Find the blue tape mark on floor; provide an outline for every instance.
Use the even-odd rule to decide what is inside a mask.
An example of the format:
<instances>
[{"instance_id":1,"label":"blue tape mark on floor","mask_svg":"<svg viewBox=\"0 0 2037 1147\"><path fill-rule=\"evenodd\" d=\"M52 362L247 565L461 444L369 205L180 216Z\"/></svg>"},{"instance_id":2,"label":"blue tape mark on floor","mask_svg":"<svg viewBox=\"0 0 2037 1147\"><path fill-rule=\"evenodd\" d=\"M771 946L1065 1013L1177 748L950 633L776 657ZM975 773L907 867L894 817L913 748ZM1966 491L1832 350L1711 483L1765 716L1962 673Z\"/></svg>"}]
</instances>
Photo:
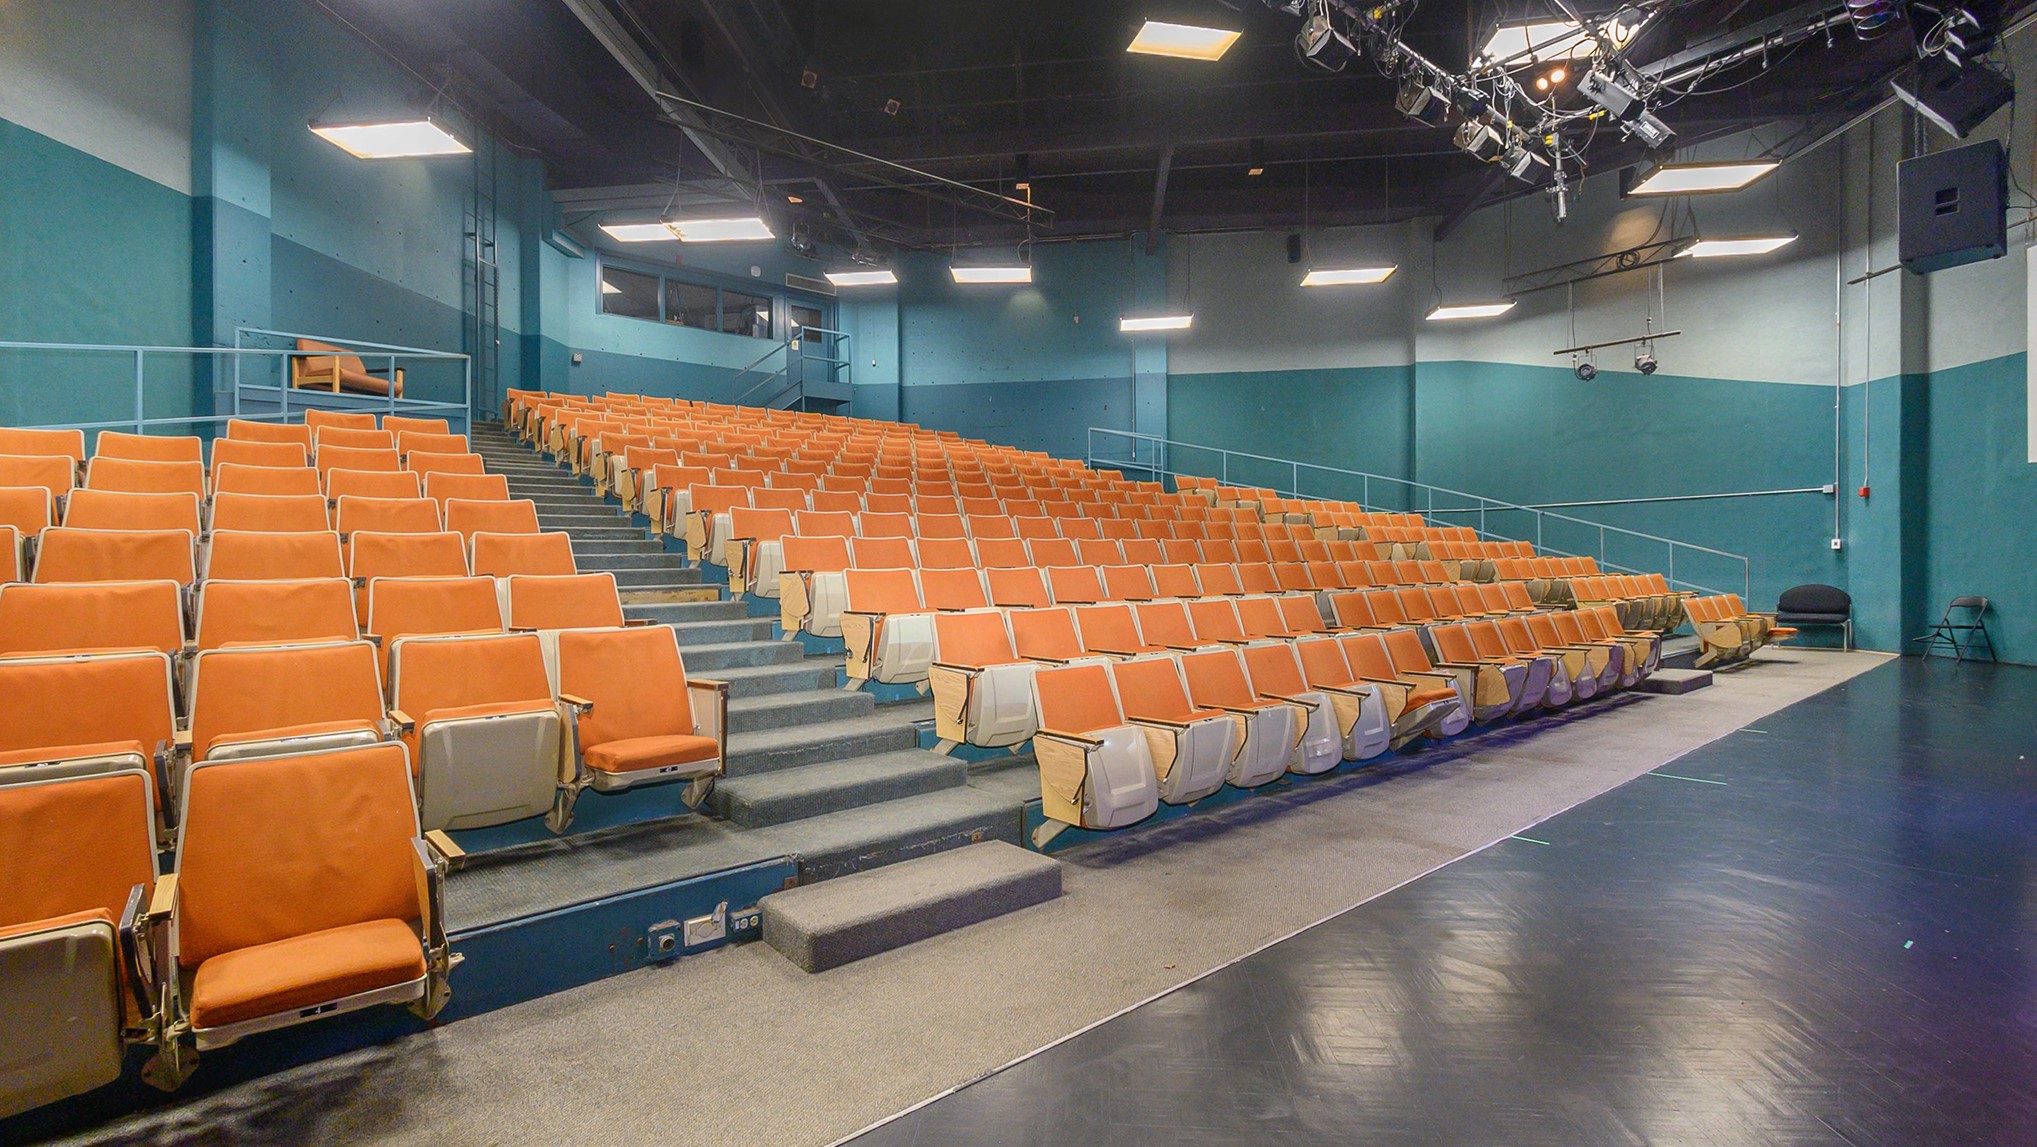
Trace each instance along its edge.
<instances>
[{"instance_id":1,"label":"blue tape mark on floor","mask_svg":"<svg viewBox=\"0 0 2037 1147\"><path fill-rule=\"evenodd\" d=\"M1728 782L1657 772L1651 772L1646 775L1683 781L1724 787L1728 787Z\"/></svg>"},{"instance_id":2,"label":"blue tape mark on floor","mask_svg":"<svg viewBox=\"0 0 2037 1147\"><path fill-rule=\"evenodd\" d=\"M1551 842L1519 835L1512 835L1508 839L1516 840L1538 845L1549 846Z\"/></svg>"}]
</instances>

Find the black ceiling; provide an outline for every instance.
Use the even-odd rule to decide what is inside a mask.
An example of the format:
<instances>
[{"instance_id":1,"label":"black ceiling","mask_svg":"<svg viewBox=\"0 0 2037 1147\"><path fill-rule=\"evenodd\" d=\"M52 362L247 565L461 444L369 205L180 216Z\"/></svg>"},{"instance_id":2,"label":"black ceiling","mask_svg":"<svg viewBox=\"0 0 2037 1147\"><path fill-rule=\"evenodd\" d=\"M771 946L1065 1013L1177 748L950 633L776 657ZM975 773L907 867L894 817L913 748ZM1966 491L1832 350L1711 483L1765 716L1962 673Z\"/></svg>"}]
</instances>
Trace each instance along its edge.
<instances>
[{"instance_id":1,"label":"black ceiling","mask_svg":"<svg viewBox=\"0 0 2037 1147\"><path fill-rule=\"evenodd\" d=\"M713 166L573 9L596 9L682 97L947 179L1011 195L1018 155L1028 157L1034 201L1055 213L1042 238L1144 231L1153 217L1158 170L1168 166L1160 227L1180 231L1362 223L1451 214L1468 204L1528 190L1454 148L1449 130L1407 121L1394 110L1395 83L1364 58L1337 75L1305 68L1291 50L1299 18L1244 0L1035 0L1019 3L894 0L323 0L415 70L449 80L460 101L498 124L503 136L544 153L559 189L624 187L713 175ZM1756 124L1832 126L1885 96L1885 78L1914 54L1908 25L1867 43L1843 29L1769 52L1711 77L1662 114L1685 144ZM1023 234L1019 226L955 202L952 188L927 198L911 189L925 180L837 155L815 165L750 140L735 151L760 169L776 207L823 229L844 219L902 243L1007 242ZM1781 15L1837 6L1787 0L1651 0L1663 12L1628 54L1641 64ZM1424 0L1406 21L1406 42L1438 64L1460 69L1494 17L1554 14L1555 0ZM1131 55L1123 50L1147 16L1241 28L1244 38L1215 64ZM1585 152L1591 170L1607 170L1640 158L1642 149L1602 129ZM1256 153L1265 173L1246 173Z\"/></svg>"}]
</instances>

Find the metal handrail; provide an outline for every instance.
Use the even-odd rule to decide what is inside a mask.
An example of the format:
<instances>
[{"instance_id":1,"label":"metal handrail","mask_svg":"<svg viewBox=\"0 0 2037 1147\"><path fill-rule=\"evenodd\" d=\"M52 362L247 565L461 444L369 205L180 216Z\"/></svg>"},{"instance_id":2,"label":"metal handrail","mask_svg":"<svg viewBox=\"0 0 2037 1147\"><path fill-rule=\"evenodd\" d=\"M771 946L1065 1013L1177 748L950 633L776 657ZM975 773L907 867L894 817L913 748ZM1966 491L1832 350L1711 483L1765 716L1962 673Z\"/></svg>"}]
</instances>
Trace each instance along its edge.
<instances>
[{"instance_id":1,"label":"metal handrail","mask_svg":"<svg viewBox=\"0 0 2037 1147\"><path fill-rule=\"evenodd\" d=\"M786 354L786 362L777 372L762 379L734 399L734 404L767 406L796 389L801 390L802 400L805 381L803 363L810 360L827 362L834 369L849 365L849 358L809 356L803 350L795 359L803 365L798 379L791 378L794 359L791 348L802 345L807 334L819 334L838 344L850 337L848 333L819 327L803 326L736 373L731 379L732 383L741 379L769 358L782 352ZM749 403L750 398L776 378L788 383L758 403Z\"/></svg>"},{"instance_id":2,"label":"metal handrail","mask_svg":"<svg viewBox=\"0 0 2037 1147\"><path fill-rule=\"evenodd\" d=\"M1667 546L1668 568L1662 571L1669 583L1713 594L1722 591L1675 576L1675 559L1678 549L1710 555L1741 566L1744 597L1751 598L1751 561L1747 556L1702 545L1431 484L1393 476L1244 452L1112 428L1092 427L1088 431L1087 460L1090 465L1145 471L1157 475L1207 477L1212 476L1168 468L1165 458L1169 448L1178 447L1220 456L1217 481L1229 482L1230 459L1237 458L1290 468L1290 487L1274 493L1296 498L1310 497L1300 489L1302 470L1357 479L1360 484L1359 504L1368 510L1382 508L1371 499L1371 484L1374 480L1423 493L1424 517L1478 515L1474 531L1483 539L1532 540L1538 551L1563 553L1545 541L1545 522L1559 522L1596 532L1598 540L1596 559L1602 567L1629 572L1642 572L1610 561L1605 554L1608 535ZM1534 538L1513 538L1492 527L1487 514L1523 513L1533 516ZM1129 441L1129 458L1107 458L1097 449L1097 435ZM1471 506L1436 506L1437 495L1472 501ZM1148 444L1147 459L1140 459L1140 443Z\"/></svg>"}]
</instances>

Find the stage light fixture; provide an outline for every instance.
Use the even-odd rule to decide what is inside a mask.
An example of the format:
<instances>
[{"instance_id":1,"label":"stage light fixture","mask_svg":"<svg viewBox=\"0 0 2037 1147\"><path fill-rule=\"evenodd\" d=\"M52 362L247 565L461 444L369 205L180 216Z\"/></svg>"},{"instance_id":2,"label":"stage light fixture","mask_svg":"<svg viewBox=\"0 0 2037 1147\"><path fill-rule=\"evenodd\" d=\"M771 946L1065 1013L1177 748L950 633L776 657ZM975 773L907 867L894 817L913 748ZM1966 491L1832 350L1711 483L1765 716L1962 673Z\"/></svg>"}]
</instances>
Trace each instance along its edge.
<instances>
[{"instance_id":1,"label":"stage light fixture","mask_svg":"<svg viewBox=\"0 0 2037 1147\"><path fill-rule=\"evenodd\" d=\"M1635 370L1644 375L1652 375L1658 369L1658 363L1651 350L1645 348L1638 352L1634 361Z\"/></svg>"},{"instance_id":2,"label":"stage light fixture","mask_svg":"<svg viewBox=\"0 0 2037 1147\"><path fill-rule=\"evenodd\" d=\"M1397 269L1397 265L1385 265L1332 269L1312 269L1304 277L1300 285L1304 287L1314 287L1342 285L1376 284L1386 281Z\"/></svg>"},{"instance_id":3,"label":"stage light fixture","mask_svg":"<svg viewBox=\"0 0 2037 1147\"><path fill-rule=\"evenodd\" d=\"M1766 254L1796 241L1796 235L1725 239L1700 239L1678 253L1676 257L1707 258Z\"/></svg>"},{"instance_id":4,"label":"stage light fixture","mask_svg":"<svg viewBox=\"0 0 2037 1147\"><path fill-rule=\"evenodd\" d=\"M1528 183L1538 183L1544 175L1549 173L1551 166L1548 159L1520 143L1515 143L1506 149L1496 161L1510 176Z\"/></svg>"},{"instance_id":5,"label":"stage light fixture","mask_svg":"<svg viewBox=\"0 0 2037 1147\"><path fill-rule=\"evenodd\" d=\"M1607 111L1619 124L1622 130L1652 150L1663 150L1675 139L1675 132L1649 110L1640 96L1623 82L1605 71L1594 69L1584 74L1577 83L1578 93Z\"/></svg>"},{"instance_id":6,"label":"stage light fixture","mask_svg":"<svg viewBox=\"0 0 2037 1147\"><path fill-rule=\"evenodd\" d=\"M428 118L374 123L330 124L308 124L309 130L358 158L382 159L438 156L470 153L471 148Z\"/></svg>"},{"instance_id":7,"label":"stage light fixture","mask_svg":"<svg viewBox=\"0 0 2037 1147\"><path fill-rule=\"evenodd\" d=\"M888 268L850 269L825 271L824 276L831 283L838 287L868 286L894 284L898 281L894 272Z\"/></svg>"},{"instance_id":8,"label":"stage light fixture","mask_svg":"<svg viewBox=\"0 0 2037 1147\"><path fill-rule=\"evenodd\" d=\"M1219 60L1242 35L1238 31L1147 20L1128 47L1127 52L1205 61Z\"/></svg>"},{"instance_id":9,"label":"stage light fixture","mask_svg":"<svg viewBox=\"0 0 2037 1147\"><path fill-rule=\"evenodd\" d=\"M1174 314L1138 317L1126 316L1120 319L1120 331L1126 333L1159 332L1178 331L1188 329L1192 323L1193 314Z\"/></svg>"},{"instance_id":10,"label":"stage light fixture","mask_svg":"<svg viewBox=\"0 0 2037 1147\"><path fill-rule=\"evenodd\" d=\"M1670 163L1657 165L1622 193L1629 196L1675 195L1722 192L1740 189L1776 170L1780 163L1772 159L1707 163Z\"/></svg>"},{"instance_id":11,"label":"stage light fixture","mask_svg":"<svg viewBox=\"0 0 2037 1147\"><path fill-rule=\"evenodd\" d=\"M1575 376L1581 381L1589 382L1596 378L1598 371L1592 358L1588 355L1580 361L1573 368Z\"/></svg>"},{"instance_id":12,"label":"stage light fixture","mask_svg":"<svg viewBox=\"0 0 2037 1147\"><path fill-rule=\"evenodd\" d=\"M1498 302L1469 304L1437 305L1426 316L1429 321L1448 321L1496 317L1513 309L1517 303L1512 300Z\"/></svg>"},{"instance_id":13,"label":"stage light fixture","mask_svg":"<svg viewBox=\"0 0 2037 1147\"><path fill-rule=\"evenodd\" d=\"M1335 27L1329 14L1327 4L1323 2L1306 22L1294 42L1295 55L1305 63L1325 72L1340 72L1359 54L1356 46Z\"/></svg>"},{"instance_id":14,"label":"stage light fixture","mask_svg":"<svg viewBox=\"0 0 2037 1147\"><path fill-rule=\"evenodd\" d=\"M1508 147L1507 140L1491 125L1480 120L1468 120L1459 127L1454 136L1455 145L1476 158L1486 162L1497 162Z\"/></svg>"},{"instance_id":15,"label":"stage light fixture","mask_svg":"<svg viewBox=\"0 0 2037 1147\"><path fill-rule=\"evenodd\" d=\"M1431 84L1411 80L1403 83L1396 96L1395 105L1397 110L1407 118L1432 126L1440 126L1446 121L1452 106L1449 94L1441 88Z\"/></svg>"}]
</instances>

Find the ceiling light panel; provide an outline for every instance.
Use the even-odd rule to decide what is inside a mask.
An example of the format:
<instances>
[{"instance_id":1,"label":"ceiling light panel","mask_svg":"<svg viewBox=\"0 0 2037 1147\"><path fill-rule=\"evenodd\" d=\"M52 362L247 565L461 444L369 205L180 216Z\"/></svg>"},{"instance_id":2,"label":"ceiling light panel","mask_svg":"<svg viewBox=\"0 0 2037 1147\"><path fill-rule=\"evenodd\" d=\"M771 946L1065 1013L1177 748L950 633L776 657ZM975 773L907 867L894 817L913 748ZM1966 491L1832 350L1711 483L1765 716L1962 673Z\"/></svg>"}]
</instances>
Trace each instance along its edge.
<instances>
[{"instance_id":1,"label":"ceiling light panel","mask_svg":"<svg viewBox=\"0 0 2037 1147\"><path fill-rule=\"evenodd\" d=\"M825 277L833 284L838 287L866 286L894 284L899 280L891 269L860 269L858 270L830 271L824 272Z\"/></svg>"},{"instance_id":2,"label":"ceiling light panel","mask_svg":"<svg viewBox=\"0 0 2037 1147\"><path fill-rule=\"evenodd\" d=\"M1678 257L1702 258L1759 255L1774 251L1795 241L1796 235L1723 239L1701 239L1688 248L1678 253Z\"/></svg>"},{"instance_id":3,"label":"ceiling light panel","mask_svg":"<svg viewBox=\"0 0 2037 1147\"><path fill-rule=\"evenodd\" d=\"M1188 314L1140 317L1121 317L1120 330L1128 333L1187 330L1191 326L1193 316Z\"/></svg>"},{"instance_id":4,"label":"ceiling light panel","mask_svg":"<svg viewBox=\"0 0 2037 1147\"><path fill-rule=\"evenodd\" d=\"M1394 265L1332 269L1311 269L1300 282L1302 287L1313 287L1343 285L1374 284L1384 282L1398 269Z\"/></svg>"},{"instance_id":5,"label":"ceiling light panel","mask_svg":"<svg viewBox=\"0 0 2037 1147\"><path fill-rule=\"evenodd\" d=\"M1429 312L1427 319L1431 321L1445 321L1496 317L1513 309L1516 303L1510 300L1500 302L1450 305L1438 305Z\"/></svg>"},{"instance_id":6,"label":"ceiling light panel","mask_svg":"<svg viewBox=\"0 0 2037 1147\"><path fill-rule=\"evenodd\" d=\"M1780 165L1775 161L1762 160L1738 162L1667 164L1656 167L1627 191L1628 195L1670 195L1720 192L1740 189L1774 171Z\"/></svg>"},{"instance_id":7,"label":"ceiling light panel","mask_svg":"<svg viewBox=\"0 0 2037 1147\"><path fill-rule=\"evenodd\" d=\"M681 240L689 243L768 240L776 237L763 219L756 216L703 219L681 219L670 221L669 226Z\"/></svg>"},{"instance_id":8,"label":"ceiling light panel","mask_svg":"<svg viewBox=\"0 0 2037 1147\"><path fill-rule=\"evenodd\" d=\"M1239 38L1240 32L1221 29L1148 20L1128 47L1127 52L1208 61L1220 59Z\"/></svg>"},{"instance_id":9,"label":"ceiling light panel","mask_svg":"<svg viewBox=\"0 0 2037 1147\"><path fill-rule=\"evenodd\" d=\"M954 281L959 284L1023 284L1032 282L1032 268L1024 265L1009 266L955 266L951 268Z\"/></svg>"},{"instance_id":10,"label":"ceiling light panel","mask_svg":"<svg viewBox=\"0 0 2037 1147\"><path fill-rule=\"evenodd\" d=\"M312 132L359 158L374 159L420 157L470 153L471 149L457 138L427 119L340 125L309 125Z\"/></svg>"},{"instance_id":11,"label":"ceiling light panel","mask_svg":"<svg viewBox=\"0 0 2037 1147\"><path fill-rule=\"evenodd\" d=\"M600 229L616 241L629 243L663 241L674 241L677 237L669 227L662 223L647 223L617 224L602 224Z\"/></svg>"}]
</instances>

